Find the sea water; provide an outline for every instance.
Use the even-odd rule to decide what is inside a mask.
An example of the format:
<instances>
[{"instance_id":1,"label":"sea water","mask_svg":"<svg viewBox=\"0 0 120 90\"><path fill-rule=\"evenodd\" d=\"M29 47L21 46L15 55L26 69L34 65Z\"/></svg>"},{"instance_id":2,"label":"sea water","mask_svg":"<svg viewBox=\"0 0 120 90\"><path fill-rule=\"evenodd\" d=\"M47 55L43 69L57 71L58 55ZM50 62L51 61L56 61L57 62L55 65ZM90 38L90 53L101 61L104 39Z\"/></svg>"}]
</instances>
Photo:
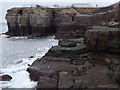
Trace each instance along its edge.
<instances>
[{"instance_id":1,"label":"sea water","mask_svg":"<svg viewBox=\"0 0 120 90\"><path fill-rule=\"evenodd\" d=\"M37 84L37 82L31 81L29 77L29 73L25 70L28 68L28 64L32 65L31 64L38 58L41 58L51 47L58 44L58 40L55 40L53 36L44 37L40 38L32 39L28 39L25 37L15 37L7 38L7 36L5 35L0 35L0 67L0 76L3 75L7 74L13 77L11 81L0 81L0 88L34 88ZM0 33L3 33L7 31L7 24L3 23L4 24L0 24ZM32 55L32 59L31 57Z\"/></svg>"}]
</instances>

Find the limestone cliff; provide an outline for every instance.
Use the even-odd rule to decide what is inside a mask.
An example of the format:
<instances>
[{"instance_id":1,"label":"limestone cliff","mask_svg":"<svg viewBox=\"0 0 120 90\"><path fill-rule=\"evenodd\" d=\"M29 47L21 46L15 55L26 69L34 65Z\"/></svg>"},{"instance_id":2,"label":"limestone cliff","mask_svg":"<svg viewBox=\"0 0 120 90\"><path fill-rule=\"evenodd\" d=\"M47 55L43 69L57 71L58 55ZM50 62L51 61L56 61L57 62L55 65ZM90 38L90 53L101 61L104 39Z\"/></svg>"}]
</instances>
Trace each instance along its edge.
<instances>
[{"instance_id":1,"label":"limestone cliff","mask_svg":"<svg viewBox=\"0 0 120 90\"><path fill-rule=\"evenodd\" d=\"M117 12L117 10L110 10L105 12L93 14L89 15L90 14L83 14L76 9L72 8L50 8L32 7L26 7L24 8L13 8L8 10L7 13L6 18L8 25L8 29L10 30L6 33L12 36L22 36L35 37L49 35L52 33L54 33L57 38L78 38L83 37L88 27L88 26L99 25L107 25L107 23L112 21L113 20L120 21L115 19L118 19ZM97 9L92 9L95 10Z\"/></svg>"},{"instance_id":2,"label":"limestone cliff","mask_svg":"<svg viewBox=\"0 0 120 90\"><path fill-rule=\"evenodd\" d=\"M46 35L49 29L46 29L51 27L51 23L52 15L51 9L45 8L13 8L9 10L8 9L6 17L8 25L9 30L8 33L10 35L14 35L27 36L31 35L36 36L42 36Z\"/></svg>"}]
</instances>

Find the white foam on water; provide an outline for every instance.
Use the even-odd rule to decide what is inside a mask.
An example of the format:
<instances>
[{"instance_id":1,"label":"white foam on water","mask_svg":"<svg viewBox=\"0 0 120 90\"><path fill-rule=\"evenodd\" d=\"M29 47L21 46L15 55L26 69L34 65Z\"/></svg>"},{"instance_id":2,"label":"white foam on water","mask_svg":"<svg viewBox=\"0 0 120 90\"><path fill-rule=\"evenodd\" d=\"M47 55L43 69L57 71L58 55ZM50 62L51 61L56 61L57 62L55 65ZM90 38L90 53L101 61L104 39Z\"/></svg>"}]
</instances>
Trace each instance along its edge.
<instances>
[{"instance_id":1,"label":"white foam on water","mask_svg":"<svg viewBox=\"0 0 120 90\"><path fill-rule=\"evenodd\" d=\"M37 82L31 81L29 77L29 73L25 70L29 67L28 64L32 65L31 64L38 58L41 58L49 49L51 46L47 46L49 47L37 48L38 52L39 50L40 52L34 56L32 57L34 58L22 58L18 60L15 62L16 64L4 67L5 68L0 68L0 76L3 75L7 74L11 76L12 78L12 80L10 81L0 81L0 88L34 88L37 84ZM56 39L54 42L54 43L51 44L53 45L57 45L58 43ZM48 39L52 42L53 42L54 39L52 38ZM16 37L17 40L19 37Z\"/></svg>"},{"instance_id":2,"label":"white foam on water","mask_svg":"<svg viewBox=\"0 0 120 90\"><path fill-rule=\"evenodd\" d=\"M27 39L27 37L21 36L17 37L12 37L10 38L19 39Z\"/></svg>"},{"instance_id":3,"label":"white foam on water","mask_svg":"<svg viewBox=\"0 0 120 90\"><path fill-rule=\"evenodd\" d=\"M7 74L11 76L12 78L12 80L10 81L0 81L0 87L3 88L34 88L35 87L37 82L30 81L29 77L29 73L25 70L28 68L28 64L30 64L34 61L35 61L37 57L36 57L32 59L27 58L21 59L24 61L20 63L13 66L9 66L5 68L1 69L0 70L2 73L1 75L3 75ZM39 56L38 58L40 58Z\"/></svg>"},{"instance_id":4,"label":"white foam on water","mask_svg":"<svg viewBox=\"0 0 120 90\"><path fill-rule=\"evenodd\" d=\"M6 37L8 36L4 34L0 34L1 37Z\"/></svg>"}]
</instances>

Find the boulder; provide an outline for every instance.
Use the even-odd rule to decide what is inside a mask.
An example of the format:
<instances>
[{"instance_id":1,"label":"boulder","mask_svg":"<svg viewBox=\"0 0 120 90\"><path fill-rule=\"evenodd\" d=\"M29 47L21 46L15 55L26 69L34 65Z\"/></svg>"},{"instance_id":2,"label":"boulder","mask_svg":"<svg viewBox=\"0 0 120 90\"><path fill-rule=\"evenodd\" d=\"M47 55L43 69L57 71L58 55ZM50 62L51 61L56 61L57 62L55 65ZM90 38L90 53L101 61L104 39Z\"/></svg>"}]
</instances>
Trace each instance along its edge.
<instances>
[{"instance_id":1,"label":"boulder","mask_svg":"<svg viewBox=\"0 0 120 90\"><path fill-rule=\"evenodd\" d=\"M74 47L78 44L77 43L66 40L60 40L59 43L60 46L63 47Z\"/></svg>"},{"instance_id":2,"label":"boulder","mask_svg":"<svg viewBox=\"0 0 120 90\"><path fill-rule=\"evenodd\" d=\"M4 75L0 76L0 81L9 81L13 78L9 75Z\"/></svg>"}]
</instances>

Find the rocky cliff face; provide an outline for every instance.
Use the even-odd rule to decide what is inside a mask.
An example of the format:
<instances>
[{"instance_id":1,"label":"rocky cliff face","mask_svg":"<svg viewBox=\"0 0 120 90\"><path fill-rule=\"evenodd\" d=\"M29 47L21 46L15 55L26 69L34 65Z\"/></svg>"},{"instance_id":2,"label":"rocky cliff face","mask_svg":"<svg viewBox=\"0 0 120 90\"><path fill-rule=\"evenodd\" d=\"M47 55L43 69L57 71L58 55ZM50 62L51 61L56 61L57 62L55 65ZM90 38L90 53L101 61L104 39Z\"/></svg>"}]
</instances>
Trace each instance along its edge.
<instances>
[{"instance_id":1,"label":"rocky cliff face","mask_svg":"<svg viewBox=\"0 0 120 90\"><path fill-rule=\"evenodd\" d=\"M85 34L85 39L86 45L82 43L77 43L77 45L72 47L66 46L62 46L61 43L63 41L60 41L58 46L55 46L50 49L47 54L40 59L37 59L27 70L30 74L31 81L32 80L38 81L37 87L36 89L38 90L42 88L57 88L55 89L68 88L72 89L75 88L119 88L120 84L120 58L119 54L120 50L119 46L120 44L119 35L120 37L118 28L112 28L104 27L100 26L102 27L93 27L93 29L92 30L88 30ZM113 49L113 52L108 50Z\"/></svg>"},{"instance_id":2,"label":"rocky cliff face","mask_svg":"<svg viewBox=\"0 0 120 90\"><path fill-rule=\"evenodd\" d=\"M85 35L85 39L86 45L87 50L89 50L89 55L88 53L89 59L92 62L100 63L98 62L105 62L110 66L109 68L111 73L110 76L112 78L119 84L120 84L119 81L120 83L120 72L119 74L120 70L120 30L119 30L120 28L116 28L100 27L95 27L92 29L87 31Z\"/></svg>"},{"instance_id":3,"label":"rocky cliff face","mask_svg":"<svg viewBox=\"0 0 120 90\"><path fill-rule=\"evenodd\" d=\"M51 23L52 15L51 9L45 8L13 8L9 10L8 9L6 17L8 25L9 30L8 33L10 35L14 35L27 36L31 35L36 36L42 36L46 35L49 32L47 28L50 28L51 27Z\"/></svg>"},{"instance_id":4,"label":"rocky cliff face","mask_svg":"<svg viewBox=\"0 0 120 90\"><path fill-rule=\"evenodd\" d=\"M57 38L79 38L84 36L84 34L88 28L88 26L97 25L105 25L109 22L113 20L119 21L117 14L117 10L105 11L107 12L101 13L90 15L88 15L78 14L76 10L72 8L42 8L38 7L38 8L33 7L29 8L13 8L7 11L6 19L8 24L9 31L6 33L12 36L26 36L30 37L41 36L50 35L48 34L54 33L55 34Z\"/></svg>"},{"instance_id":5,"label":"rocky cliff face","mask_svg":"<svg viewBox=\"0 0 120 90\"><path fill-rule=\"evenodd\" d=\"M87 45L87 48L91 50L104 51L110 52L113 53L120 53L120 32L119 28L115 28L103 27L99 27L101 26L97 27L99 26L93 28L93 29L86 31L86 36L85 34L86 39L85 41Z\"/></svg>"}]
</instances>

